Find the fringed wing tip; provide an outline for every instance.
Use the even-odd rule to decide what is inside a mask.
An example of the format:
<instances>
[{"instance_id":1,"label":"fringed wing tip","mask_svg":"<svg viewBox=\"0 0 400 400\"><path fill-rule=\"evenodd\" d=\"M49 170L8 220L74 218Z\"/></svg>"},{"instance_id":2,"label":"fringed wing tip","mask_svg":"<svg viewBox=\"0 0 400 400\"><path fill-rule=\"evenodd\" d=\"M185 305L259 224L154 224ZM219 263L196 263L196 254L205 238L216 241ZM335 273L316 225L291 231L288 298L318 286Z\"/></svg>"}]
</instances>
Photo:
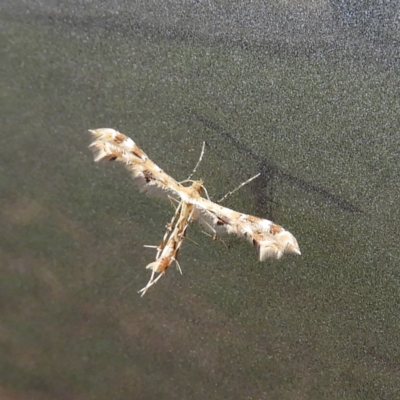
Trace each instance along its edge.
<instances>
[{"instance_id":1,"label":"fringed wing tip","mask_svg":"<svg viewBox=\"0 0 400 400\"><path fill-rule=\"evenodd\" d=\"M104 148L104 143L100 141L96 140L88 146L90 150L92 150L94 157L94 161L97 162L104 160L112 160L116 159L116 155Z\"/></svg>"},{"instance_id":2,"label":"fringed wing tip","mask_svg":"<svg viewBox=\"0 0 400 400\"><path fill-rule=\"evenodd\" d=\"M299 246L296 239L291 233L287 231L284 231L276 236L277 239L282 247L283 251L283 252L301 255L301 250L300 252Z\"/></svg>"},{"instance_id":3,"label":"fringed wing tip","mask_svg":"<svg viewBox=\"0 0 400 400\"><path fill-rule=\"evenodd\" d=\"M159 261L155 261L151 263L146 266L146 269L150 269L154 271L155 272L159 272L157 271L159 267Z\"/></svg>"},{"instance_id":4,"label":"fringed wing tip","mask_svg":"<svg viewBox=\"0 0 400 400\"><path fill-rule=\"evenodd\" d=\"M165 273L172 261L173 260L169 257L162 257L151 263L146 266L146 269L149 269L157 273Z\"/></svg>"},{"instance_id":5,"label":"fringed wing tip","mask_svg":"<svg viewBox=\"0 0 400 400\"><path fill-rule=\"evenodd\" d=\"M108 136L114 136L119 133L115 130L111 128L100 128L98 129L91 129L87 130L92 134L93 137L98 138L99 138L105 135Z\"/></svg>"},{"instance_id":6,"label":"fringed wing tip","mask_svg":"<svg viewBox=\"0 0 400 400\"><path fill-rule=\"evenodd\" d=\"M269 258L278 259L282 258L283 252L275 244L271 243L261 243L258 247L259 259L260 261L264 261Z\"/></svg>"},{"instance_id":7,"label":"fringed wing tip","mask_svg":"<svg viewBox=\"0 0 400 400\"><path fill-rule=\"evenodd\" d=\"M103 129L99 129L95 130L89 130L89 131L95 140L87 147L93 152L94 156L94 162L98 162L104 159L110 158L107 153L104 149L104 144L102 144L99 140L102 135L102 133Z\"/></svg>"},{"instance_id":8,"label":"fringed wing tip","mask_svg":"<svg viewBox=\"0 0 400 400\"><path fill-rule=\"evenodd\" d=\"M261 241L253 240L253 243L259 254L260 261L263 261L269 258L280 259L284 253L290 253L294 254L301 255L301 253L296 239L289 231L284 231L279 234Z\"/></svg>"}]
</instances>

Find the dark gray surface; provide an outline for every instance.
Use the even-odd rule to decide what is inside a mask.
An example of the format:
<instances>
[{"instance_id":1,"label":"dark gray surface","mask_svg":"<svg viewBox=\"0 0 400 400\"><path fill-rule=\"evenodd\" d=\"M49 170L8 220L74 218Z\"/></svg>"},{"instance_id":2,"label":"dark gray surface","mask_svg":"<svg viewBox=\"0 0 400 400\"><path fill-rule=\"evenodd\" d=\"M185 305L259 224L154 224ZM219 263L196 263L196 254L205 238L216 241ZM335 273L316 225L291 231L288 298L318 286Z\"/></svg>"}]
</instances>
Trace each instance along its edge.
<instances>
[{"instance_id":1,"label":"dark gray surface","mask_svg":"<svg viewBox=\"0 0 400 400\"><path fill-rule=\"evenodd\" d=\"M399 399L399 201L399 11L397 3L366 2L356 7L350 2L279 2L266 6L263 2L149 1L144 2L8 1L0 3L0 114L2 127L0 137L0 397L6 399L336 399ZM199 173L212 197L216 198L259 171L263 176L228 200L227 205L241 211L271 218L296 235L303 255L260 264L249 244L232 237L224 238L230 249L202 234L197 226L191 227L186 241L181 254L182 277L173 269L142 299L136 293L149 279L144 267L155 255L142 244L158 244L173 210L169 203L139 195L123 167L93 164L87 128L114 127L132 137L158 164L177 179L184 179L195 165L203 139L209 143Z\"/></svg>"}]
</instances>

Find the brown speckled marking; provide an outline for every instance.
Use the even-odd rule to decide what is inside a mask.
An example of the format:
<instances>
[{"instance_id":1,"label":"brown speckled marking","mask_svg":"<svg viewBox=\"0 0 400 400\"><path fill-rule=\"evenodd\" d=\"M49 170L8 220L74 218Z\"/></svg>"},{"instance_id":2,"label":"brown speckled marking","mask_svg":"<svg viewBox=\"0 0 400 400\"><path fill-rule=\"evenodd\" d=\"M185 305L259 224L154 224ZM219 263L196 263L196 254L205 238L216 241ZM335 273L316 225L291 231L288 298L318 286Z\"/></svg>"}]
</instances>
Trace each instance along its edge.
<instances>
[{"instance_id":1,"label":"brown speckled marking","mask_svg":"<svg viewBox=\"0 0 400 400\"><path fill-rule=\"evenodd\" d=\"M143 175L146 181L146 183L149 183L151 181L155 181L156 179L153 174L149 171L148 170L144 170L143 173Z\"/></svg>"},{"instance_id":2,"label":"brown speckled marking","mask_svg":"<svg viewBox=\"0 0 400 400\"><path fill-rule=\"evenodd\" d=\"M116 133L118 134L114 137L114 141L118 144L119 144L125 141L127 138L126 136L120 133Z\"/></svg>"},{"instance_id":3,"label":"brown speckled marking","mask_svg":"<svg viewBox=\"0 0 400 400\"><path fill-rule=\"evenodd\" d=\"M146 158L146 156L144 152L135 144L132 150L131 149L131 153L142 160L145 160Z\"/></svg>"},{"instance_id":4,"label":"brown speckled marking","mask_svg":"<svg viewBox=\"0 0 400 400\"><path fill-rule=\"evenodd\" d=\"M217 217L217 226L227 225L227 223L223 220L222 219Z\"/></svg>"},{"instance_id":5,"label":"brown speckled marking","mask_svg":"<svg viewBox=\"0 0 400 400\"><path fill-rule=\"evenodd\" d=\"M253 223L257 223L261 220L258 218L250 215L246 215L245 218L248 222Z\"/></svg>"},{"instance_id":6,"label":"brown speckled marking","mask_svg":"<svg viewBox=\"0 0 400 400\"><path fill-rule=\"evenodd\" d=\"M159 261L159 265L156 272L161 273L161 272L165 272L168 268L170 264L169 258L168 257L164 257Z\"/></svg>"},{"instance_id":7,"label":"brown speckled marking","mask_svg":"<svg viewBox=\"0 0 400 400\"><path fill-rule=\"evenodd\" d=\"M115 151L111 151L113 152L109 154L108 159L111 161L113 161L119 158L121 158L122 154L122 152L117 150L113 150Z\"/></svg>"},{"instance_id":8,"label":"brown speckled marking","mask_svg":"<svg viewBox=\"0 0 400 400\"><path fill-rule=\"evenodd\" d=\"M274 224L272 224L270 228L270 233L274 235L279 233L282 232L283 228L281 226Z\"/></svg>"}]
</instances>

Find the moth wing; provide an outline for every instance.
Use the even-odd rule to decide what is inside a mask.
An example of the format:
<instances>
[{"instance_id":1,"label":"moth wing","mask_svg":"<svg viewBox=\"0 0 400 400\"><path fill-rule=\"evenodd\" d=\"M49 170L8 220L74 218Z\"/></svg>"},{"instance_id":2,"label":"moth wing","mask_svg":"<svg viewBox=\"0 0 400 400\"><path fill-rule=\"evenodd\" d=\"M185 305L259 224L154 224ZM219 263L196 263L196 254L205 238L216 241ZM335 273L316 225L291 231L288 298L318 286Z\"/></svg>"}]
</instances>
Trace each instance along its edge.
<instances>
[{"instance_id":1,"label":"moth wing","mask_svg":"<svg viewBox=\"0 0 400 400\"><path fill-rule=\"evenodd\" d=\"M257 250L261 261L271 258L280 259L285 252L290 253L301 254L297 241L293 235L280 226L271 221L240 213L212 202L206 199L201 198L196 202L196 207L200 209L199 218L200 223L207 225L217 233L224 234L222 233L234 234L245 238L252 243Z\"/></svg>"},{"instance_id":2,"label":"moth wing","mask_svg":"<svg viewBox=\"0 0 400 400\"><path fill-rule=\"evenodd\" d=\"M113 129L107 128L90 130L94 140L89 147L93 152L95 162L105 160L122 162L125 165L126 169L130 171L134 180L141 191L157 197L168 197L169 194L175 197L179 197L179 188L181 185L177 182L154 163L148 157L134 141L125 135Z\"/></svg>"},{"instance_id":3,"label":"moth wing","mask_svg":"<svg viewBox=\"0 0 400 400\"><path fill-rule=\"evenodd\" d=\"M228 216L222 215L217 212L213 210L208 209L201 206L200 207L196 205L196 209L199 211L196 214L196 218L199 223L209 231L219 234L230 234L234 233L240 236L244 236L237 232L237 227L234 221ZM204 199L200 199L199 198L200 202Z\"/></svg>"},{"instance_id":4,"label":"moth wing","mask_svg":"<svg viewBox=\"0 0 400 400\"><path fill-rule=\"evenodd\" d=\"M260 261L263 261L269 258L279 259L283 256L283 252L274 240L265 240L262 242L254 242L254 245L258 252Z\"/></svg>"}]
</instances>

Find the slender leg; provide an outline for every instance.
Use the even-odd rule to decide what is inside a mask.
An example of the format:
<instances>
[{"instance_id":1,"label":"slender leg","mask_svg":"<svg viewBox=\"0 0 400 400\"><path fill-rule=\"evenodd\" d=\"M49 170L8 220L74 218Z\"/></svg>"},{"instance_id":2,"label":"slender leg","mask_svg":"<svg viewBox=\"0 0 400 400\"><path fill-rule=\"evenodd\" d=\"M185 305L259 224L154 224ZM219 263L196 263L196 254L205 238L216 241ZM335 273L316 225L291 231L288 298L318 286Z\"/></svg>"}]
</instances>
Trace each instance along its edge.
<instances>
[{"instance_id":1,"label":"slender leg","mask_svg":"<svg viewBox=\"0 0 400 400\"><path fill-rule=\"evenodd\" d=\"M262 174L260 173L257 174L246 181L242 183L237 187L233 190L229 192L219 200L218 199L217 203L220 203L237 191L245 185L249 183L253 180L260 176Z\"/></svg>"},{"instance_id":2,"label":"slender leg","mask_svg":"<svg viewBox=\"0 0 400 400\"><path fill-rule=\"evenodd\" d=\"M192 176L193 176L200 164L202 160L204 154L205 148L205 142L203 142L202 149L199 160L198 161L195 167L189 176L186 180L187 181L189 181Z\"/></svg>"}]
</instances>

